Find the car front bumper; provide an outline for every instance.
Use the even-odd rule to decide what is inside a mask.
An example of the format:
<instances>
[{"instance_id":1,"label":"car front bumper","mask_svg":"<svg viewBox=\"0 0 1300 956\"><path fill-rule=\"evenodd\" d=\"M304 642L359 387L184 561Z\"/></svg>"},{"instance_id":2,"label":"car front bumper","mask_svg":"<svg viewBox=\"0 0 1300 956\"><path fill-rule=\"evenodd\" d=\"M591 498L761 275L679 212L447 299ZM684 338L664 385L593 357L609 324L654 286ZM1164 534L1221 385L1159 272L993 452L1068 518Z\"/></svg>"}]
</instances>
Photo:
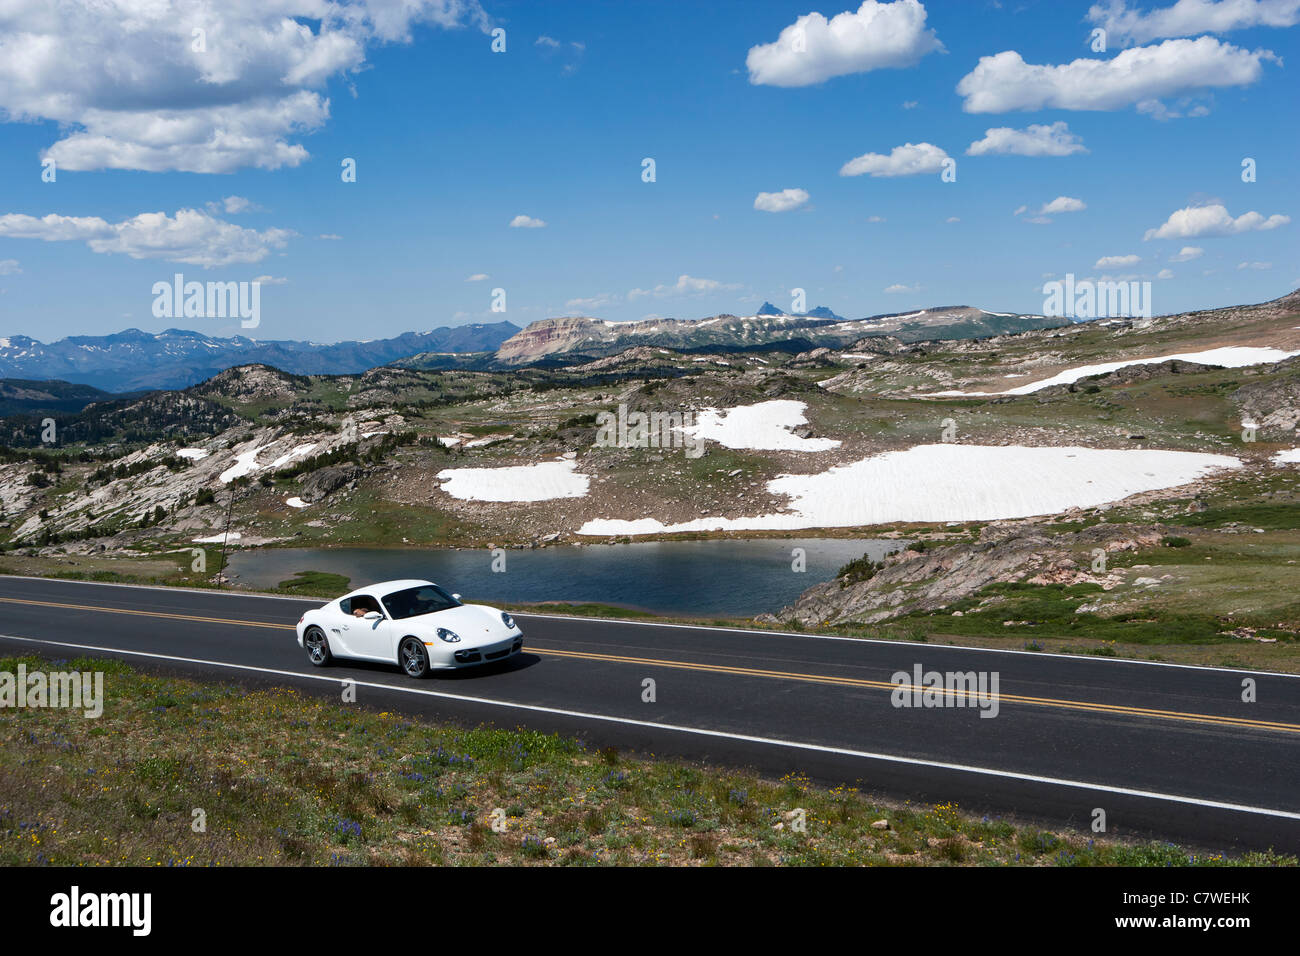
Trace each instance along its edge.
<instances>
[{"instance_id":1,"label":"car front bumper","mask_svg":"<svg viewBox=\"0 0 1300 956\"><path fill-rule=\"evenodd\" d=\"M455 669L499 662L514 656L522 650L524 637L521 632L502 640L466 648L458 648L454 645L445 645L439 649L429 648L430 653L430 667L438 669Z\"/></svg>"}]
</instances>

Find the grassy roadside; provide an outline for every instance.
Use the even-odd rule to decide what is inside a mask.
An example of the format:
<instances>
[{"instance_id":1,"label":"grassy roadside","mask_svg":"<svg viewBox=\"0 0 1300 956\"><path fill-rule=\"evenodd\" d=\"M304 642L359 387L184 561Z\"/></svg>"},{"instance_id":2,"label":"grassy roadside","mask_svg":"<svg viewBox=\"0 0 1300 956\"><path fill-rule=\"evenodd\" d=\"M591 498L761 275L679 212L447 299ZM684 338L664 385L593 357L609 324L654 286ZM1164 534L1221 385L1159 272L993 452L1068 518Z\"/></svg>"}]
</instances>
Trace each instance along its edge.
<instances>
[{"instance_id":1,"label":"grassy roadside","mask_svg":"<svg viewBox=\"0 0 1300 956\"><path fill-rule=\"evenodd\" d=\"M852 789L815 787L796 770L778 782L671 760L592 750L578 741L530 731L439 725L305 696L289 689L265 691L145 674L117 661L0 658L0 670L103 670L105 701L102 717L87 720L78 710L6 709L0 722L0 865L974 865L1296 865L1296 858L1269 853L1227 858L1162 843L1137 844L971 816L954 805L924 806L879 802ZM203 813L205 831L195 832L196 810ZM799 809L807 831L796 828Z\"/></svg>"}]
</instances>

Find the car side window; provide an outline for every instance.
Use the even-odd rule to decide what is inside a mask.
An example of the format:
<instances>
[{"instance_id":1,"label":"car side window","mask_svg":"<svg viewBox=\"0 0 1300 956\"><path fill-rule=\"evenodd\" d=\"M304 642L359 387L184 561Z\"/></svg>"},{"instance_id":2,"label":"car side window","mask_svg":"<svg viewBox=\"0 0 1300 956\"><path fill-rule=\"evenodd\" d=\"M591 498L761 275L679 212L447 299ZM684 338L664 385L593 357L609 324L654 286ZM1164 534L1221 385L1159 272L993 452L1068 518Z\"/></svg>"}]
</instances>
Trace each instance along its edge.
<instances>
[{"instance_id":1,"label":"car side window","mask_svg":"<svg viewBox=\"0 0 1300 956\"><path fill-rule=\"evenodd\" d=\"M352 612L352 598L345 598L340 601L339 604L340 611L345 615L350 615Z\"/></svg>"},{"instance_id":2,"label":"car side window","mask_svg":"<svg viewBox=\"0 0 1300 956\"><path fill-rule=\"evenodd\" d=\"M387 596L383 599L390 615L395 619L401 619L408 616L405 603L398 594Z\"/></svg>"}]
</instances>

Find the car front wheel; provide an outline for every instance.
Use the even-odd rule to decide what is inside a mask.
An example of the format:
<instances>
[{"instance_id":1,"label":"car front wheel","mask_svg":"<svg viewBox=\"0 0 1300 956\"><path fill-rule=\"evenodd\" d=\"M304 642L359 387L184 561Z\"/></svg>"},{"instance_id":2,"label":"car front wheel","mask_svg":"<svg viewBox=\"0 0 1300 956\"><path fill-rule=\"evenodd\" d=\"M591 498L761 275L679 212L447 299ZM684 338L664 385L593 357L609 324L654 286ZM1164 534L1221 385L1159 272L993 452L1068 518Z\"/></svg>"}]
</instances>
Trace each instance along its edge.
<instances>
[{"instance_id":1,"label":"car front wheel","mask_svg":"<svg viewBox=\"0 0 1300 956\"><path fill-rule=\"evenodd\" d=\"M319 627L312 626L308 628L304 635L304 644L311 662L314 666L321 667L329 665L333 658L326 635Z\"/></svg>"},{"instance_id":2,"label":"car front wheel","mask_svg":"<svg viewBox=\"0 0 1300 956\"><path fill-rule=\"evenodd\" d=\"M423 678L430 672L428 656L423 643L411 636L402 641L399 650L399 661L402 668L407 675L414 678Z\"/></svg>"}]
</instances>

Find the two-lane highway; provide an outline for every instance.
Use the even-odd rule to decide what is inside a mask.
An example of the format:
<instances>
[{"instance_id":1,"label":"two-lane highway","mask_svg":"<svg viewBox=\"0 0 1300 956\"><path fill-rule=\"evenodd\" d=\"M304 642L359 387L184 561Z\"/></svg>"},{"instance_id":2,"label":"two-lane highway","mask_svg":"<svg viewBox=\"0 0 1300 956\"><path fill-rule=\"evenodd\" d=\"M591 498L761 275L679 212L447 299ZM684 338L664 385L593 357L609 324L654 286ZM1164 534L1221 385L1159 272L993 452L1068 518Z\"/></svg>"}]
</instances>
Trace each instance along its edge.
<instances>
[{"instance_id":1,"label":"two-lane highway","mask_svg":"<svg viewBox=\"0 0 1300 956\"><path fill-rule=\"evenodd\" d=\"M339 681L356 681L358 703L430 717L562 731L593 742L780 773L799 770L818 780L924 801L955 801L966 810L1025 816L1087 829L1097 807L1105 810L1109 834L1149 834L1211 847L1300 850L1300 676L1017 652L815 637L808 635L520 614L526 652L506 666L411 681L394 668L344 662L323 670L311 668L292 631L302 611L321 602L227 593L0 576L0 651L66 656L106 653L145 666L256 684L287 684L338 698ZM950 694L944 707L896 707L894 674L919 667L924 671L973 673L997 678L997 716L984 716L977 700ZM1254 683L1254 701L1242 699L1246 679Z\"/></svg>"}]
</instances>

